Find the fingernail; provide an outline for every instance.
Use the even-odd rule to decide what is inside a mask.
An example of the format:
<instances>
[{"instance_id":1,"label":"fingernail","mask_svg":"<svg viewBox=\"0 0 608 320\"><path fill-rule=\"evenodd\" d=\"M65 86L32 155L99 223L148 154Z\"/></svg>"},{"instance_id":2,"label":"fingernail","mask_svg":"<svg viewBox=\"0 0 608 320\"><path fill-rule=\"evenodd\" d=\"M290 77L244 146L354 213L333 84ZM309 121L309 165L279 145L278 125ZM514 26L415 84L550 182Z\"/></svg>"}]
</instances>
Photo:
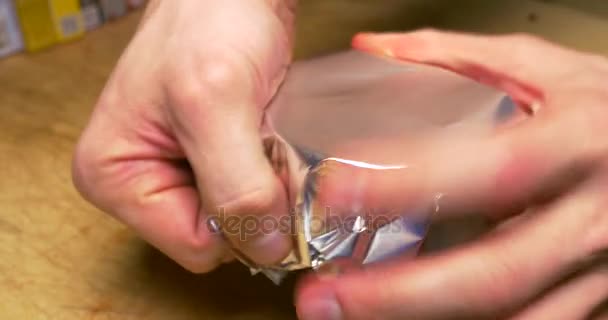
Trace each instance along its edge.
<instances>
[{"instance_id":1,"label":"fingernail","mask_svg":"<svg viewBox=\"0 0 608 320\"><path fill-rule=\"evenodd\" d=\"M397 57L393 49L389 48L384 48L382 52L383 55L389 58L395 58Z\"/></svg>"},{"instance_id":2,"label":"fingernail","mask_svg":"<svg viewBox=\"0 0 608 320\"><path fill-rule=\"evenodd\" d=\"M333 291L332 288L326 285L318 285L314 287L306 289L298 298L297 305L297 312L299 320L342 320L342 315L341 308Z\"/></svg>"}]
</instances>

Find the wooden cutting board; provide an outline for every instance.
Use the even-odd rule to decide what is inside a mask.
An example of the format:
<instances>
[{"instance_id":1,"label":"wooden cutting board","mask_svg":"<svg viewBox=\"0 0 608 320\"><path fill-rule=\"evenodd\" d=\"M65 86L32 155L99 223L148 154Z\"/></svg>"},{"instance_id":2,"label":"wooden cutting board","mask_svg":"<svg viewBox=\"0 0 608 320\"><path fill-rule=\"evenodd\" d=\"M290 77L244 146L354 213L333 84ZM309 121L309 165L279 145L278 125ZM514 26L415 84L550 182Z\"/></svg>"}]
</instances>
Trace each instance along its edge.
<instances>
[{"instance_id":1,"label":"wooden cutting board","mask_svg":"<svg viewBox=\"0 0 608 320\"><path fill-rule=\"evenodd\" d=\"M136 13L88 34L83 40L31 55L19 55L0 61L0 319L242 319L295 319L291 304L293 284L276 287L262 277L249 277L247 270L239 265L226 266L208 275L191 275L141 241L136 235L83 201L71 185L70 162L72 148L113 65L134 31L140 15ZM428 26L495 33L528 31L576 48L608 54L608 12L605 1L578 1L536 1L523 0L497 1L473 0L456 1L442 0L304 0L300 8L296 57L301 58L346 47L353 33L365 30L402 30Z\"/></svg>"}]
</instances>

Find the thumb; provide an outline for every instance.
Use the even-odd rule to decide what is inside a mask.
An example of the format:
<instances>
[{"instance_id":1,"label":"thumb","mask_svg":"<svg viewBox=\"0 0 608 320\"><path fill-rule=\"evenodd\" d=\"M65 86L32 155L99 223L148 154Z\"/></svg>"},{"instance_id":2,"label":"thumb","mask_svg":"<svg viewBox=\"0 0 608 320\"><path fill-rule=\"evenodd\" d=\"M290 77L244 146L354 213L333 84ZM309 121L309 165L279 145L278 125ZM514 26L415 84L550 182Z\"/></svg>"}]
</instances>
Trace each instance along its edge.
<instances>
[{"instance_id":1,"label":"thumb","mask_svg":"<svg viewBox=\"0 0 608 320\"><path fill-rule=\"evenodd\" d=\"M244 68L237 68L215 63L206 68L205 79L192 81L194 85L183 86L172 96L177 98L173 102L174 109L172 113L175 131L193 170L200 195L203 209L210 217L216 216L227 239L247 257L260 264L271 264L279 261L288 254L291 247L287 234L278 229L280 216L287 216L288 210L287 198L282 184L275 174L265 154L260 134L261 110L256 104L256 89Z\"/></svg>"}]
</instances>

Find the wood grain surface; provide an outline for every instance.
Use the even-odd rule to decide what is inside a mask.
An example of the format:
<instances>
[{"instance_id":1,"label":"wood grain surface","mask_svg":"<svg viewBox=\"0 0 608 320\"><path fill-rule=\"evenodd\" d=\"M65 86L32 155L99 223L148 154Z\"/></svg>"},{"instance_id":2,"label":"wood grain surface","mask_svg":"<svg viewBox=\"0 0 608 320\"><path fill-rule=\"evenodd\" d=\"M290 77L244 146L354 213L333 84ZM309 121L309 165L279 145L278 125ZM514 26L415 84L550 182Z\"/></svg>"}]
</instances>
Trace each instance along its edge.
<instances>
[{"instance_id":1,"label":"wood grain surface","mask_svg":"<svg viewBox=\"0 0 608 320\"><path fill-rule=\"evenodd\" d=\"M224 267L207 275L190 274L144 243L129 230L81 200L71 184L70 161L73 146L110 71L132 34L140 16L136 13L104 26L79 41L35 54L19 55L0 61L0 319L286 319L295 319L292 303L292 282L278 288L262 277L250 277L246 269L237 264ZM608 54L608 11L605 1L543 1L513 0L503 1L467 0L302 0L299 15L296 57L302 58L346 47L352 34L358 31L381 30L404 30L426 26L494 33L530 31L571 47Z\"/></svg>"}]
</instances>

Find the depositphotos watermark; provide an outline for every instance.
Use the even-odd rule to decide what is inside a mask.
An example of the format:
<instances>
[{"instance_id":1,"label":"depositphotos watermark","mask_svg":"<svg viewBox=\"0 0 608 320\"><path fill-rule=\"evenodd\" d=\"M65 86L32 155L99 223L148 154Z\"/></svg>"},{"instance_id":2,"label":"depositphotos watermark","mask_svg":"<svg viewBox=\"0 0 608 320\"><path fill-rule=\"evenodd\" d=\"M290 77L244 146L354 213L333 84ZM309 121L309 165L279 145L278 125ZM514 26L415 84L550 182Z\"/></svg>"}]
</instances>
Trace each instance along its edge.
<instances>
[{"instance_id":1,"label":"depositphotos watermark","mask_svg":"<svg viewBox=\"0 0 608 320\"><path fill-rule=\"evenodd\" d=\"M218 214L206 217L206 225L210 232L215 233L221 232L226 236L237 238L241 241L246 241L251 238L278 232L292 236L297 235L298 231L298 213L295 209L291 210L289 214L277 216L273 215L234 215L226 214L223 208L219 208ZM312 234L319 234L324 233L336 228L340 228L345 231L350 232L371 232L396 220L403 217L395 213L381 213L370 210L355 214L343 214L333 213L330 207L326 207L322 213L313 214L308 221L308 225ZM388 232L403 232L404 224L392 224Z\"/></svg>"}]
</instances>

